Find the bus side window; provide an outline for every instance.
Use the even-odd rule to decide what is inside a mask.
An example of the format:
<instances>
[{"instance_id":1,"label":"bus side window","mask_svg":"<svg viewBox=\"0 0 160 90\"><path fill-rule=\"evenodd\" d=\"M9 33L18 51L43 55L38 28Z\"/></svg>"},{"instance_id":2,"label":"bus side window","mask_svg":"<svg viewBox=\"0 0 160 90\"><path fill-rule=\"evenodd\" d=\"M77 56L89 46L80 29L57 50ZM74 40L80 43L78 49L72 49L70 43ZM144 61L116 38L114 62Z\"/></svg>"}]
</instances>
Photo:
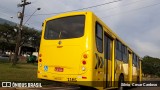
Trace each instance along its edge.
<instances>
[{"instance_id":1,"label":"bus side window","mask_svg":"<svg viewBox=\"0 0 160 90\"><path fill-rule=\"evenodd\" d=\"M137 57L135 53L133 53L133 63L136 68L137 66Z\"/></svg>"},{"instance_id":2,"label":"bus side window","mask_svg":"<svg viewBox=\"0 0 160 90\"><path fill-rule=\"evenodd\" d=\"M112 40L108 37L110 36L107 36L106 32L104 35L104 53L105 59L110 60L111 60L111 58L112 48L111 50L112 46L111 47Z\"/></svg>"},{"instance_id":3,"label":"bus side window","mask_svg":"<svg viewBox=\"0 0 160 90\"><path fill-rule=\"evenodd\" d=\"M97 21L96 23L96 28L95 26L96 30L95 29L96 33L96 43L97 49L101 54L103 51L103 28Z\"/></svg>"},{"instance_id":4,"label":"bus side window","mask_svg":"<svg viewBox=\"0 0 160 90\"><path fill-rule=\"evenodd\" d=\"M116 40L116 59L118 60L122 60L122 43L118 40Z\"/></svg>"},{"instance_id":5,"label":"bus side window","mask_svg":"<svg viewBox=\"0 0 160 90\"><path fill-rule=\"evenodd\" d=\"M124 62L127 63L128 63L127 57L128 59L127 54L127 49L125 45L122 45L122 57Z\"/></svg>"},{"instance_id":6,"label":"bus side window","mask_svg":"<svg viewBox=\"0 0 160 90\"><path fill-rule=\"evenodd\" d=\"M132 55L132 62L135 66L135 62L134 64L135 60L134 58L135 58L134 52Z\"/></svg>"},{"instance_id":7,"label":"bus side window","mask_svg":"<svg viewBox=\"0 0 160 90\"><path fill-rule=\"evenodd\" d=\"M135 56L135 65L137 68L137 56Z\"/></svg>"},{"instance_id":8,"label":"bus side window","mask_svg":"<svg viewBox=\"0 0 160 90\"><path fill-rule=\"evenodd\" d=\"M137 62L137 66L139 69L140 65L139 67L140 63L140 60L138 56L137 59L138 60Z\"/></svg>"}]
</instances>

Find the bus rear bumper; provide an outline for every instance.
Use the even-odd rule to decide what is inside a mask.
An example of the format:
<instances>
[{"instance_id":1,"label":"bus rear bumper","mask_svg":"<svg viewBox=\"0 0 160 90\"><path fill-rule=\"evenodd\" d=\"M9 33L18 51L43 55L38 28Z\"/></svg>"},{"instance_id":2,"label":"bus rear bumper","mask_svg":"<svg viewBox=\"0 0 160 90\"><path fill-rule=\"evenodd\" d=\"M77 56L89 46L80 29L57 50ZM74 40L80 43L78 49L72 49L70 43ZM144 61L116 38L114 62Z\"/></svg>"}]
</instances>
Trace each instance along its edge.
<instances>
[{"instance_id":1,"label":"bus rear bumper","mask_svg":"<svg viewBox=\"0 0 160 90\"><path fill-rule=\"evenodd\" d=\"M40 80L41 79L55 81L66 83L70 83L80 85L89 86L93 86L93 82L90 78L90 77L85 76L81 75L66 75L60 74L46 73L41 73L39 72L37 76Z\"/></svg>"}]
</instances>

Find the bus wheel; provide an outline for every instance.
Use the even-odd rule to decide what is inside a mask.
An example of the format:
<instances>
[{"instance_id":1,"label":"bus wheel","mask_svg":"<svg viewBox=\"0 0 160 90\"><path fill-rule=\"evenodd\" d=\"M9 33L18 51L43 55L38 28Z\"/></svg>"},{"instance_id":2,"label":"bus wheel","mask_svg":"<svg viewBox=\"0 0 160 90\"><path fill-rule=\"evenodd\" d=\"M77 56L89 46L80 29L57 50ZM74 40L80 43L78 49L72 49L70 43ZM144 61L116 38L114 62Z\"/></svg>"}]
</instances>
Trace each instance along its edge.
<instances>
[{"instance_id":1,"label":"bus wheel","mask_svg":"<svg viewBox=\"0 0 160 90\"><path fill-rule=\"evenodd\" d=\"M118 90L124 90L124 87L120 85L122 84L120 83L124 83L124 76L122 75L120 75L118 83Z\"/></svg>"},{"instance_id":2,"label":"bus wheel","mask_svg":"<svg viewBox=\"0 0 160 90\"><path fill-rule=\"evenodd\" d=\"M140 79L138 75L137 80L137 84L140 84Z\"/></svg>"}]
</instances>

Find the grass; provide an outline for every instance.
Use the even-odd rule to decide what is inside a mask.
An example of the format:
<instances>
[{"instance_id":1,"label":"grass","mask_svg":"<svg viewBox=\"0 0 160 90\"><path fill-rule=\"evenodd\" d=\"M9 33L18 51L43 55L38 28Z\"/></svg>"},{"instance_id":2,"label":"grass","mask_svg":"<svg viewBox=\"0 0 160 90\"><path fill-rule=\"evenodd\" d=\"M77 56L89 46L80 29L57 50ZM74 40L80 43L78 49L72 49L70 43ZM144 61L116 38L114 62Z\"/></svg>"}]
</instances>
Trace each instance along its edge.
<instances>
[{"instance_id":1,"label":"grass","mask_svg":"<svg viewBox=\"0 0 160 90\"><path fill-rule=\"evenodd\" d=\"M9 61L6 59L0 59L0 81L4 82L5 81L9 81L13 82L14 80L14 82L18 81L23 82L40 82L44 85L50 85L52 84L54 86L66 86L66 84L64 84L56 82L51 81L41 80L37 78L37 63L33 64L22 63L18 63L17 65L13 67L11 62L10 64Z\"/></svg>"},{"instance_id":2,"label":"grass","mask_svg":"<svg viewBox=\"0 0 160 90\"><path fill-rule=\"evenodd\" d=\"M37 79L37 65L29 64L17 64L14 68L11 63L4 63L0 62L0 81L39 81L39 79Z\"/></svg>"}]
</instances>

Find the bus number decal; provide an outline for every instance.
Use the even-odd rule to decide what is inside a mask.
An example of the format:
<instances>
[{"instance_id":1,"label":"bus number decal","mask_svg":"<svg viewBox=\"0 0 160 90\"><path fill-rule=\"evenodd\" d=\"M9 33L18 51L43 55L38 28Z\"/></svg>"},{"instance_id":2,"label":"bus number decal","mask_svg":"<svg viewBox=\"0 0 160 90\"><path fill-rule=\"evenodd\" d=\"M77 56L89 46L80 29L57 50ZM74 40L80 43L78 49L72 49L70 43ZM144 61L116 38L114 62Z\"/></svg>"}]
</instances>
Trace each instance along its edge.
<instances>
[{"instance_id":1,"label":"bus number decal","mask_svg":"<svg viewBox=\"0 0 160 90\"><path fill-rule=\"evenodd\" d=\"M98 67L103 68L103 63L104 65L103 58L101 57L96 53L95 54L97 62L95 68L96 69L100 68Z\"/></svg>"},{"instance_id":2,"label":"bus number decal","mask_svg":"<svg viewBox=\"0 0 160 90\"><path fill-rule=\"evenodd\" d=\"M76 82L78 80L75 78L68 78L67 77L68 81L72 82Z\"/></svg>"}]
</instances>

